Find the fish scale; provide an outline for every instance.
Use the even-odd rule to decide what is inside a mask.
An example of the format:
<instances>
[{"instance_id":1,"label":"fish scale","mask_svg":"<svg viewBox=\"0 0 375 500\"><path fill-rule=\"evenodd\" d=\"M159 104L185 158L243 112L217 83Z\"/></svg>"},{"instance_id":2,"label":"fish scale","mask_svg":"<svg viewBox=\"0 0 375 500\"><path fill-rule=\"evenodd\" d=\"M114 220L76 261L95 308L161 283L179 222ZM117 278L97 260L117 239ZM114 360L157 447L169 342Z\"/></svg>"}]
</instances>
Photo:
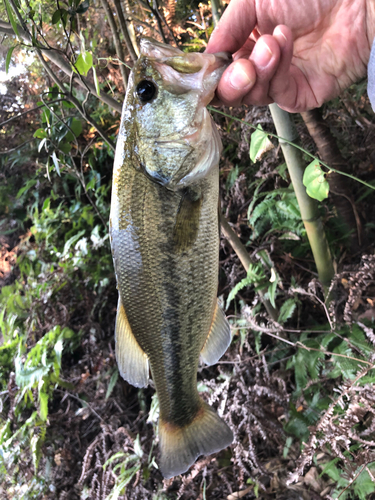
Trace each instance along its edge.
<instances>
[{"instance_id":1,"label":"fish scale","mask_svg":"<svg viewBox=\"0 0 375 500\"><path fill-rule=\"evenodd\" d=\"M154 381L159 395L161 415L167 418L183 418L187 408L197 399L197 393L191 389L196 380L199 354L209 330L215 304L212 299L217 294L218 252L211 252L212 245L218 246L217 208L213 209L212 204L204 204L200 219L200 229L195 243L184 255L174 254L173 249L172 233L181 197L140 174L130 165L122 171L118 190L125 195L120 200L120 212L128 215L124 218L128 227L132 227L133 241L137 241L143 264L139 270L139 259L135 258L134 244L129 245L129 239L121 246L116 267L120 269L119 291L131 328L136 334L140 346L148 356ZM205 180L207 199L217 198L218 186L218 170L212 172L211 179ZM178 356L185 369L182 373L178 366L175 373L184 375L179 378L168 376L169 367ZM150 330L161 331L161 339L155 338L153 343L148 342ZM201 336L200 342L192 342L197 334ZM160 355L166 359L164 364L159 363ZM205 283L205 288L200 287L202 279ZM176 400L175 395L176 391L180 397ZM186 408L181 408L181 400ZM123 224L120 229L127 230Z\"/></svg>"},{"instance_id":2,"label":"fish scale","mask_svg":"<svg viewBox=\"0 0 375 500\"><path fill-rule=\"evenodd\" d=\"M230 327L217 304L219 231L218 212L220 139L205 106L212 95L219 77L228 61L225 55L184 54L177 49L146 39L141 44L141 55L130 76L115 157L110 225L112 249L119 293L119 303L116 322L116 355L121 375L129 382L139 387L147 386L150 370L158 396L160 409L159 434L161 456L160 469L166 478L186 471L199 455L212 453L229 445L233 439L230 429L200 397L197 388L197 372L200 355L207 364L215 363L225 351L230 341ZM147 85L137 96L137 90L145 81ZM146 95L147 101L139 100Z\"/></svg>"}]
</instances>

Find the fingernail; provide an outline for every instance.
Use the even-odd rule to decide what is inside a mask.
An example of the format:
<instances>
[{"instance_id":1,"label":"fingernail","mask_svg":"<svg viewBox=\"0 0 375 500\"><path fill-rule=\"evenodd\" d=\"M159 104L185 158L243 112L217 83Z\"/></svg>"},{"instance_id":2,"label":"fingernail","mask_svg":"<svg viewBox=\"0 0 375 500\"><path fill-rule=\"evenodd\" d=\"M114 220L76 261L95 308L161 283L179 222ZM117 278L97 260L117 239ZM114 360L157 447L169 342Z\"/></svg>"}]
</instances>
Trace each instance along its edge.
<instances>
[{"instance_id":1,"label":"fingernail","mask_svg":"<svg viewBox=\"0 0 375 500\"><path fill-rule=\"evenodd\" d=\"M242 90L249 86L253 83L251 78L249 76L241 67L242 66L235 66L230 76L230 83L233 88L237 90Z\"/></svg>"},{"instance_id":2,"label":"fingernail","mask_svg":"<svg viewBox=\"0 0 375 500\"><path fill-rule=\"evenodd\" d=\"M273 33L274 36L276 37L281 48L284 48L286 44L287 40L286 36L284 34L279 27L276 27Z\"/></svg>"},{"instance_id":3,"label":"fingernail","mask_svg":"<svg viewBox=\"0 0 375 500\"><path fill-rule=\"evenodd\" d=\"M261 38L256 44L254 48L254 50L253 57L255 62L256 60L256 66L264 68L268 65L272 58L273 54L271 50L265 41Z\"/></svg>"}]
</instances>

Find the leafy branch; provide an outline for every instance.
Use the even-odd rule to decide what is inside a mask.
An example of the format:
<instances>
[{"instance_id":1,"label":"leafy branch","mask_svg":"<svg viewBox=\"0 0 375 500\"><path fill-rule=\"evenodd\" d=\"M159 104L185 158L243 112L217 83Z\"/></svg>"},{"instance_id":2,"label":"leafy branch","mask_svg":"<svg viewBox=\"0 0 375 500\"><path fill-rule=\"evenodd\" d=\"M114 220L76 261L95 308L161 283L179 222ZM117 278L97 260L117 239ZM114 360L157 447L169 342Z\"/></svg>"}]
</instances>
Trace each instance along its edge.
<instances>
[{"instance_id":1,"label":"leafy branch","mask_svg":"<svg viewBox=\"0 0 375 500\"><path fill-rule=\"evenodd\" d=\"M87 90L101 101L116 111L121 113L123 105L105 93L98 94L97 90L94 85L81 75L73 71L71 66L64 58L57 49L52 48L40 45L30 33L27 29L23 29L21 26L16 24L13 26L9 23L0 21L0 33L16 36L18 36L26 43L26 47L37 49L52 62L72 80L78 83L83 88ZM78 79L75 78L76 75L80 75Z\"/></svg>"},{"instance_id":2,"label":"leafy branch","mask_svg":"<svg viewBox=\"0 0 375 500\"><path fill-rule=\"evenodd\" d=\"M327 164L317 157L294 142L287 139L271 132L266 132L259 126L254 125L247 121L228 114L211 106L208 106L209 111L219 114L228 118L246 125L255 130L258 130L263 133L279 140L280 143L285 143L299 150L310 157L315 161L319 162L323 166L330 172L331 171L349 178L359 183L364 185L372 190L375 190L375 186L352 175L346 172L343 172L335 169L331 166Z\"/></svg>"}]
</instances>

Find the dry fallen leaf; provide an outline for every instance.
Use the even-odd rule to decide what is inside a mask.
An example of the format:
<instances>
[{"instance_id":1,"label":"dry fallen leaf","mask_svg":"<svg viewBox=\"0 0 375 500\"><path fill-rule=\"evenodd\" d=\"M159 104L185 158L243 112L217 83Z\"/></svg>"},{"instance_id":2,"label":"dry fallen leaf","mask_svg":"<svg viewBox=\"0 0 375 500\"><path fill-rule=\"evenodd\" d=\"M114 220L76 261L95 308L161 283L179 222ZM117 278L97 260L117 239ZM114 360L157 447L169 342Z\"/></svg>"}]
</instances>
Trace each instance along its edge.
<instances>
[{"instance_id":1,"label":"dry fallen leaf","mask_svg":"<svg viewBox=\"0 0 375 500\"><path fill-rule=\"evenodd\" d=\"M233 493L227 496L227 500L236 500L242 498L253 489L253 485L250 486L244 490L243 490L236 492Z\"/></svg>"}]
</instances>

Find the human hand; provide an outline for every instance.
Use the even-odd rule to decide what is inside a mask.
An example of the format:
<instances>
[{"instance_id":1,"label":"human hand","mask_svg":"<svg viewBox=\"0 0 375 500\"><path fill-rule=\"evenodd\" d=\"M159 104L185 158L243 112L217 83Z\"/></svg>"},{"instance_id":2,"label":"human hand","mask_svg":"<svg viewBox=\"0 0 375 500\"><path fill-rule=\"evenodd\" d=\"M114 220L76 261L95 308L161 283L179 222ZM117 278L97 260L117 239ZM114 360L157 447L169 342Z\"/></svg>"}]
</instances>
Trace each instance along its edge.
<instances>
[{"instance_id":1,"label":"human hand","mask_svg":"<svg viewBox=\"0 0 375 500\"><path fill-rule=\"evenodd\" d=\"M217 90L217 97L223 104L234 106L243 104L264 105L275 102L282 108L290 112L299 112L318 107L324 102L333 98L350 85L365 75L375 31L375 0L232 0L224 13L218 26L214 31L208 44L206 51L211 52L227 51L233 54L234 61L223 74Z\"/></svg>"}]
</instances>

